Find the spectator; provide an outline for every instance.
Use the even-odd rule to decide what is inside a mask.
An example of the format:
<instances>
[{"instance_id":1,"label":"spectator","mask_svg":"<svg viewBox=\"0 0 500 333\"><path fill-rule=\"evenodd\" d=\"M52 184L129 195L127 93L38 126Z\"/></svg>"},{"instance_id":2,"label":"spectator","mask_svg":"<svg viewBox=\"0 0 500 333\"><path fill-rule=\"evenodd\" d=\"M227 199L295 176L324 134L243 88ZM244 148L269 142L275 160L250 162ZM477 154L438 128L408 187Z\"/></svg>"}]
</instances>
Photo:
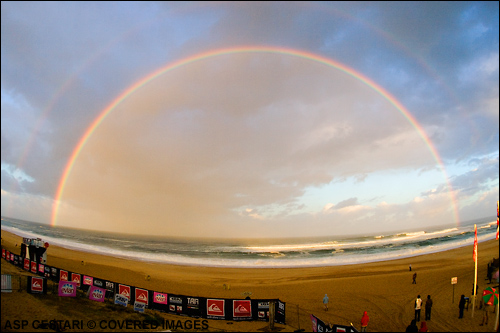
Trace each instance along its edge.
<instances>
[{"instance_id":1,"label":"spectator","mask_svg":"<svg viewBox=\"0 0 500 333\"><path fill-rule=\"evenodd\" d=\"M361 319L361 332L366 332L367 327L369 320L369 316L367 315L367 311L365 311Z\"/></svg>"},{"instance_id":2,"label":"spectator","mask_svg":"<svg viewBox=\"0 0 500 333\"><path fill-rule=\"evenodd\" d=\"M420 320L420 316L422 300L420 297L420 295L418 295L417 299L415 301L415 321L419 322Z\"/></svg>"},{"instance_id":3,"label":"spectator","mask_svg":"<svg viewBox=\"0 0 500 333\"><path fill-rule=\"evenodd\" d=\"M428 295L427 298L425 305L425 318L426 320L430 320L431 318L431 310L433 302L430 295Z\"/></svg>"}]
</instances>

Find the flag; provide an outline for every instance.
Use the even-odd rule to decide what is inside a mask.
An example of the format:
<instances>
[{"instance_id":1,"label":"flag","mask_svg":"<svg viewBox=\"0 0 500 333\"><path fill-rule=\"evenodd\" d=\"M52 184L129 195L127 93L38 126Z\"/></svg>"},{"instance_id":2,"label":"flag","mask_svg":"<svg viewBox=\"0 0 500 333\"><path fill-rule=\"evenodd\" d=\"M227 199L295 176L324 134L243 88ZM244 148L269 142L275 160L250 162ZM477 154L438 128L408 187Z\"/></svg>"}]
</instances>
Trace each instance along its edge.
<instances>
[{"instance_id":1,"label":"flag","mask_svg":"<svg viewBox=\"0 0 500 333\"><path fill-rule=\"evenodd\" d=\"M475 263L477 260L477 230L476 225L474 225L474 229L475 235L474 239L473 254L473 259Z\"/></svg>"}]
</instances>

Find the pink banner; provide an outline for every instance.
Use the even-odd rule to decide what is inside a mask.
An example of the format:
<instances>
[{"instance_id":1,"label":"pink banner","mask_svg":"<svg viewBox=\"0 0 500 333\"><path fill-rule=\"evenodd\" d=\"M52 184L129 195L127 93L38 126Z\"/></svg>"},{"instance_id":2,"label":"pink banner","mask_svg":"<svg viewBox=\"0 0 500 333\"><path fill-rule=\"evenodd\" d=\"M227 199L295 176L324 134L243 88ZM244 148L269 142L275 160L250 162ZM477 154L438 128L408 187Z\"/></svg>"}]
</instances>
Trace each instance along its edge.
<instances>
[{"instance_id":1,"label":"pink banner","mask_svg":"<svg viewBox=\"0 0 500 333\"><path fill-rule=\"evenodd\" d=\"M164 304L168 304L168 295L164 293L154 292L154 301L155 303Z\"/></svg>"},{"instance_id":2,"label":"pink banner","mask_svg":"<svg viewBox=\"0 0 500 333\"><path fill-rule=\"evenodd\" d=\"M92 300L100 302L104 302L106 289L105 291L105 289L93 286L91 286L89 292L89 299Z\"/></svg>"},{"instance_id":3,"label":"pink banner","mask_svg":"<svg viewBox=\"0 0 500 333\"><path fill-rule=\"evenodd\" d=\"M77 283L75 282L64 281L60 281L59 284L59 291L58 295L60 296L69 297L76 297Z\"/></svg>"}]
</instances>

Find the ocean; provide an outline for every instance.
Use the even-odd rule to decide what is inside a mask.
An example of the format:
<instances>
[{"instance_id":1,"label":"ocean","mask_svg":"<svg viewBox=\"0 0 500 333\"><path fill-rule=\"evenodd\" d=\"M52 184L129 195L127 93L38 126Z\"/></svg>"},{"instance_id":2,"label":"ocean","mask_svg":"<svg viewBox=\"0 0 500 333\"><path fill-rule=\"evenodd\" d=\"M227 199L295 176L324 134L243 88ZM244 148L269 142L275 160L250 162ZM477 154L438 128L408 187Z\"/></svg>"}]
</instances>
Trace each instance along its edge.
<instances>
[{"instance_id":1,"label":"ocean","mask_svg":"<svg viewBox=\"0 0 500 333\"><path fill-rule=\"evenodd\" d=\"M401 232L390 234L359 236L303 238L264 240L200 240L119 234L50 226L6 217L2 217L1 229L27 238L40 238L51 245L56 245L66 248L141 261L200 266L269 268L288 267L305 267L347 265L397 259L442 251L470 245L472 261L472 249L474 237L474 224L477 224L478 242L495 239L496 231L496 218L486 218L463 223L459 226L443 226L417 231Z\"/></svg>"}]
</instances>

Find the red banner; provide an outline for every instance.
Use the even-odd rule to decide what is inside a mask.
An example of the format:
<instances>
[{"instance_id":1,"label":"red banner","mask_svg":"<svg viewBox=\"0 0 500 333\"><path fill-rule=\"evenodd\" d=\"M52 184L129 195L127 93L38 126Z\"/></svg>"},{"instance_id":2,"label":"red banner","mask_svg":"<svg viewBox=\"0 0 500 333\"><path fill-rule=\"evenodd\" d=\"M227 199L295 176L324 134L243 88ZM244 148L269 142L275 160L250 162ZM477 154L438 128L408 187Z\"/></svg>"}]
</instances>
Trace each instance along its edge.
<instances>
[{"instance_id":1,"label":"red banner","mask_svg":"<svg viewBox=\"0 0 500 333\"><path fill-rule=\"evenodd\" d=\"M138 302L148 304L148 290L141 289L139 288L135 288L135 298L136 302Z\"/></svg>"},{"instance_id":2,"label":"red banner","mask_svg":"<svg viewBox=\"0 0 500 333\"><path fill-rule=\"evenodd\" d=\"M233 318L247 318L252 316L251 305L251 301L249 300L233 300Z\"/></svg>"},{"instance_id":3,"label":"red banner","mask_svg":"<svg viewBox=\"0 0 500 333\"><path fill-rule=\"evenodd\" d=\"M131 293L130 286L126 286L126 285L119 284L119 289L118 294L119 294L126 298L130 301Z\"/></svg>"}]
</instances>

